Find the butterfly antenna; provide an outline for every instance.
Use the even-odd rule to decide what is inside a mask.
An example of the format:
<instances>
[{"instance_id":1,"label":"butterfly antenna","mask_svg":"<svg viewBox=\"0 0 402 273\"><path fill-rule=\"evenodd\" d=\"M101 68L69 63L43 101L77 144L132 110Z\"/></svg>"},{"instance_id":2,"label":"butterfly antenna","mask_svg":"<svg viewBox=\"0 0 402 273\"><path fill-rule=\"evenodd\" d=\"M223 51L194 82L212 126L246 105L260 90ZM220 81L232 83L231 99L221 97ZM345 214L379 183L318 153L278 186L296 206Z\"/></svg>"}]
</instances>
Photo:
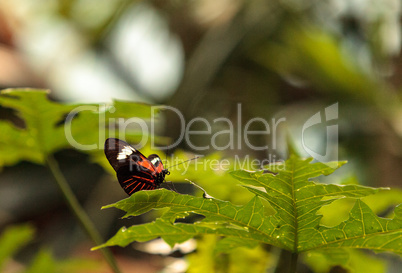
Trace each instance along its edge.
<instances>
[{"instance_id":1,"label":"butterfly antenna","mask_svg":"<svg viewBox=\"0 0 402 273\"><path fill-rule=\"evenodd\" d=\"M204 189L200 186L193 182L188 179L184 179L187 181L191 184L198 188L202 191L203 191L203 197L207 199L215 199L215 198L208 194L205 189Z\"/></svg>"},{"instance_id":2,"label":"butterfly antenna","mask_svg":"<svg viewBox=\"0 0 402 273\"><path fill-rule=\"evenodd\" d=\"M202 155L198 156L197 156L188 160L186 160L184 161L169 167L170 168L165 168L168 169L178 165L183 164L186 162L190 161L203 157Z\"/></svg>"},{"instance_id":3,"label":"butterfly antenna","mask_svg":"<svg viewBox=\"0 0 402 273\"><path fill-rule=\"evenodd\" d=\"M167 163L168 162L167 158L168 156L168 151L169 153L168 149L169 151L168 147L165 154L165 162Z\"/></svg>"}]
</instances>

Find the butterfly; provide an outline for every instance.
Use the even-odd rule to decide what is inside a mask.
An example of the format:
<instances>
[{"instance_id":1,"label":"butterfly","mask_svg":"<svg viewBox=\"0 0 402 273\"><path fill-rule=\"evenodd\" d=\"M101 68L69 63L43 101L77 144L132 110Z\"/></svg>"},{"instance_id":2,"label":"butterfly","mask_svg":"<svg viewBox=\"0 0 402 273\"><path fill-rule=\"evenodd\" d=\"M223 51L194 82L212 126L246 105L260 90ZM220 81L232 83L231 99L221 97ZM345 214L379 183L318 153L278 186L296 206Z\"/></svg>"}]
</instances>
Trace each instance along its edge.
<instances>
[{"instance_id":1,"label":"butterfly","mask_svg":"<svg viewBox=\"0 0 402 273\"><path fill-rule=\"evenodd\" d=\"M163 167L162 161L158 155L153 154L146 158L143 154L126 142L116 138L108 138L105 142L104 150L106 157L113 168L116 172L118 180L121 186L128 195L131 195L136 192L143 190L153 190L160 187L160 186L165 180L165 176L171 173Z\"/></svg>"}]
</instances>

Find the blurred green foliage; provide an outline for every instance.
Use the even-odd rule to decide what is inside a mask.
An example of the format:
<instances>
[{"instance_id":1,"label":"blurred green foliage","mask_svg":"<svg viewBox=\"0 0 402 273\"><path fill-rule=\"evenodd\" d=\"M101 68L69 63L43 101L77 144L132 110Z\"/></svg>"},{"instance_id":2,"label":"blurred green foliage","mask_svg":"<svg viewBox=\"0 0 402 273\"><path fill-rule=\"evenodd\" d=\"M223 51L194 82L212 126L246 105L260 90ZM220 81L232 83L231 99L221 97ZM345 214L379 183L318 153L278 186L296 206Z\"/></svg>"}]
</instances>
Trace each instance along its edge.
<instances>
[{"instance_id":1,"label":"blurred green foliage","mask_svg":"<svg viewBox=\"0 0 402 273\"><path fill-rule=\"evenodd\" d=\"M41 249L32 260L31 265L25 269L17 272L30 273L56 273L79 272L87 271L85 272L95 272L99 269L99 265L97 262L81 258L73 258L60 261L55 259L50 251L46 249ZM35 233L34 227L28 224L10 226L5 229L0 236L0 272L11 272L7 270L15 270L6 265L13 259L15 254L20 251L26 246L33 241Z\"/></svg>"}]
</instances>

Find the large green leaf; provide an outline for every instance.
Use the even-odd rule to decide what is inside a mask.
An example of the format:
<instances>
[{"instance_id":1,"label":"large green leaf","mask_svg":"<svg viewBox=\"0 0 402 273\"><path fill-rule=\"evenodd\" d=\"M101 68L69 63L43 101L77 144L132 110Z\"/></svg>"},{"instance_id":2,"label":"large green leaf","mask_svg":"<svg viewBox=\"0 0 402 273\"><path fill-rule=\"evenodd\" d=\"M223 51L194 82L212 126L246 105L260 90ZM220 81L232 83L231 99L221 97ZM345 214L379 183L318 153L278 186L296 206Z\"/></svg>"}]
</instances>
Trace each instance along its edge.
<instances>
[{"instance_id":1,"label":"large green leaf","mask_svg":"<svg viewBox=\"0 0 402 273\"><path fill-rule=\"evenodd\" d=\"M106 137L123 135L132 141L138 141L147 136L146 130L130 129L119 131L118 124L128 128L135 124L144 124L152 115L152 111L157 114L159 110L153 110L151 105L120 101L116 101L112 104L87 105L79 104L68 105L54 102L48 99L48 91L32 89L8 89L0 91L0 106L10 108L16 111L16 115L21 118L24 123L24 128L17 127L9 121L0 121L0 165L12 165L22 160L26 160L38 163L43 163L46 156L64 148L73 148L92 153L101 150Z\"/></svg>"},{"instance_id":2,"label":"large green leaf","mask_svg":"<svg viewBox=\"0 0 402 273\"><path fill-rule=\"evenodd\" d=\"M321 207L329 204L335 200L346 197L358 199L365 196L376 193L379 189L370 188L357 185L347 185L321 184L308 180L321 175L327 175L346 162L318 163L311 163L312 159L301 159L293 155L285 163L268 165L267 169L273 173L265 173L261 171L253 172L241 170L232 172L233 176L243 183L243 186L256 195L246 204L240 206L221 200L183 195L162 189L153 191L140 191L128 198L106 207L115 207L126 211L126 217L142 214L152 209L166 209L161 217L150 223L120 229L116 235L100 247L115 245L125 246L134 241L145 241L160 237L171 245L182 242L198 234L215 234L238 239L229 241L239 246L239 240L267 243L294 252L342 247L365 248L381 251L390 251L401 254L402 250L402 223L400 207L396 207L394 220L377 217L363 201L357 200L347 220L332 228L320 225L321 216L316 213ZM206 218L194 223L179 223L175 221L192 214L202 215ZM273 215L266 216L261 198L266 200L276 211Z\"/></svg>"},{"instance_id":3,"label":"large green leaf","mask_svg":"<svg viewBox=\"0 0 402 273\"><path fill-rule=\"evenodd\" d=\"M56 127L56 124L62 121L63 116L72 110L74 106L59 105L46 99L48 92L44 90L18 89L1 90L0 105L6 107L11 108L17 111L17 115L25 122L25 129L18 128L7 122L1 122L0 127L2 130L2 134L0 138L0 150L3 150L0 154L0 165L10 165L14 164L20 160L27 160L39 163L43 162L45 154L50 153L66 145L63 127Z\"/></svg>"},{"instance_id":4,"label":"large green leaf","mask_svg":"<svg viewBox=\"0 0 402 273\"><path fill-rule=\"evenodd\" d=\"M139 215L151 209L170 207L170 210L164 213L162 217L151 223L124 228L120 229L117 235L111 239L103 246L112 245L116 245L125 246L135 240L140 241L147 241L161 236L168 244L173 245L177 243L183 242L198 234L208 234L229 235L245 239L249 239L282 246L281 243L267 233L274 228L274 224L264 219L263 212L263 206L259 197L254 197L250 202L243 206L237 206L230 203L231 202L179 194L175 192L163 189L152 191L141 191L134 194L129 198L125 199L107 207L116 207L127 212L126 217L134 215ZM175 220L189 215L194 213L204 215L206 219L194 224L174 223Z\"/></svg>"}]
</instances>

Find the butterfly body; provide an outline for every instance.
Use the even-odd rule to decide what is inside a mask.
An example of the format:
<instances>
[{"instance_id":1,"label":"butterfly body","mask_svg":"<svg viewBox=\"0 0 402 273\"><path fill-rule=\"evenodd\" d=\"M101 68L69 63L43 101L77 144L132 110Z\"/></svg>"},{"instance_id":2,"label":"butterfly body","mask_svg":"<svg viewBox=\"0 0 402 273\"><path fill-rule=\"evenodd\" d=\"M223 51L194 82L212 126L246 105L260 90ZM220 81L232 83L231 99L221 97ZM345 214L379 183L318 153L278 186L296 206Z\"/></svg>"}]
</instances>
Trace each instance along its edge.
<instances>
[{"instance_id":1,"label":"butterfly body","mask_svg":"<svg viewBox=\"0 0 402 273\"><path fill-rule=\"evenodd\" d=\"M146 158L143 154L127 143L121 140L114 138L108 138L105 142L104 152L109 162L116 172L118 180L121 186L129 196L140 190L152 190L160 187L160 186L165 180L165 176L170 174L168 170L163 167L162 161L158 155L153 154Z\"/></svg>"}]
</instances>

